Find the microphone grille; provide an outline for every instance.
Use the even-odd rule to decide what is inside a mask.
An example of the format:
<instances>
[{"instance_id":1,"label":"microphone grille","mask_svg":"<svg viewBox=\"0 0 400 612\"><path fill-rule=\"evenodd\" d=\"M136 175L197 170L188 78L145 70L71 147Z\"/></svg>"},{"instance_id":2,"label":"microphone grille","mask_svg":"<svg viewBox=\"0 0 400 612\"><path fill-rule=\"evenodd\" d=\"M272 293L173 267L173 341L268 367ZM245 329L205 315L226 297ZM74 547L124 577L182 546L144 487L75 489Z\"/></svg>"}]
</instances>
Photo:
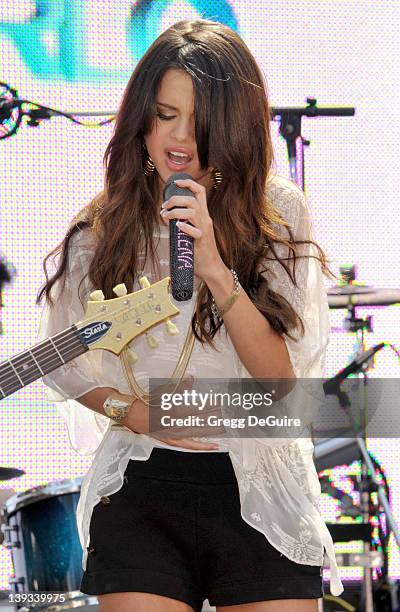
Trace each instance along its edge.
<instances>
[{"instance_id":1,"label":"microphone grille","mask_svg":"<svg viewBox=\"0 0 400 612\"><path fill-rule=\"evenodd\" d=\"M187 188L178 187L174 182L175 180L184 179L188 179L193 180L192 176L188 174L183 172L178 172L180 173L175 173L170 176L167 181L163 191L163 201L165 201L174 195L183 195L187 194Z\"/></svg>"}]
</instances>

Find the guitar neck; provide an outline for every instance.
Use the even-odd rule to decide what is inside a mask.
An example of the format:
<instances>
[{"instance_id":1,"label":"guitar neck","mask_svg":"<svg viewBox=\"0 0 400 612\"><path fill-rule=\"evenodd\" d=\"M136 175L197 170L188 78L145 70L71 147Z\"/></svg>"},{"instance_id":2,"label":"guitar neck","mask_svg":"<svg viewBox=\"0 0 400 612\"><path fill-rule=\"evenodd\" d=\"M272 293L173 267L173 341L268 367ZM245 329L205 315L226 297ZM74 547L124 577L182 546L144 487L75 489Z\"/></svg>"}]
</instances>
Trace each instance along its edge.
<instances>
[{"instance_id":1,"label":"guitar neck","mask_svg":"<svg viewBox=\"0 0 400 612\"><path fill-rule=\"evenodd\" d=\"M70 361L88 350L88 346L84 341L77 327L74 325L53 336L18 354L9 360L0 363L0 399L3 399L38 379Z\"/></svg>"},{"instance_id":2,"label":"guitar neck","mask_svg":"<svg viewBox=\"0 0 400 612\"><path fill-rule=\"evenodd\" d=\"M0 363L0 400L5 398L72 360L90 349L98 349L107 350L116 355L120 354L124 347L153 326L163 321L167 326L167 332L174 335L179 332L174 324L170 321L170 317L179 314L179 309L170 301L168 292L170 277L165 278L151 285L145 276L140 279L142 289L128 294L125 285L121 284L113 288L117 297L105 300L102 291L92 292L86 308L84 318L68 328L28 349L6 361Z\"/></svg>"}]
</instances>

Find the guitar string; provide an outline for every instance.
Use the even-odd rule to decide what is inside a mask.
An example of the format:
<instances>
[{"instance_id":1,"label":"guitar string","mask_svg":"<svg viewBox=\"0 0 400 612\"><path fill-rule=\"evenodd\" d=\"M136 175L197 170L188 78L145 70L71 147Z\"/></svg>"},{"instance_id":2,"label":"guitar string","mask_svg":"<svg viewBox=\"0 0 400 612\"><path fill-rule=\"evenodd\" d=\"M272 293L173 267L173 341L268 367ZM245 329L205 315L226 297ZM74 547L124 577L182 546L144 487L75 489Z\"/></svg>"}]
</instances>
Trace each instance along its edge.
<instances>
[{"instance_id":1,"label":"guitar string","mask_svg":"<svg viewBox=\"0 0 400 612\"><path fill-rule=\"evenodd\" d=\"M41 370L35 362L36 357L39 364L45 368L56 358L56 362L61 359L57 354L57 350L66 355L66 351L73 351L79 348L84 349L71 357L68 358L68 361L85 352L85 345L81 343L77 335L83 327L99 318L99 312L75 324L73 329L71 325L71 327L58 333L23 351L10 359L0 363L0 387L8 386L7 381L14 380L21 378L23 384L20 388L29 384L38 378L42 375ZM114 317L121 313L130 311L141 306L149 301L148 299L128 308L124 307L105 313L111 317ZM18 360L27 358L32 362L32 366L18 372ZM25 381L22 379L30 374L32 369L35 373L34 379ZM146 329L149 329L163 320L161 320ZM67 345L68 349L63 349L64 345ZM35 376L37 372L41 372L39 376ZM146 290L152 290L150 285ZM81 323L81 328L76 326ZM125 300L130 297L124 296ZM6 368L10 371L4 372ZM168 315L167 318L175 315ZM50 360L46 355L51 356ZM61 363L56 367L61 367ZM144 333L142 330L139 335ZM73 346L75 341L76 346ZM145 315L138 315L138 317Z\"/></svg>"},{"instance_id":2,"label":"guitar string","mask_svg":"<svg viewBox=\"0 0 400 612\"><path fill-rule=\"evenodd\" d=\"M64 340L57 347L62 349L63 345L65 344L64 339L68 340L67 336L78 333L85 326L99 318L99 313L96 313L92 316L73 324L76 329L72 329L72 326L63 330L52 336L43 340L37 344L30 347L8 360L6 360L0 364L0 371L3 366L16 361L23 356L33 350L37 351L47 347L48 343L55 340ZM105 314L113 318L124 312L129 312L135 308L137 308L149 301L148 299L136 305L123 307ZM165 316L148 328L149 330L152 326L164 321L162 320L180 313L175 313L170 315ZM138 319L141 316L146 316L144 315L138 315ZM42 356L46 354L45 350ZM105 318L104 314L100 315ZM76 326L80 324L80 328ZM64 334L67 338L63 338Z\"/></svg>"},{"instance_id":3,"label":"guitar string","mask_svg":"<svg viewBox=\"0 0 400 612\"><path fill-rule=\"evenodd\" d=\"M31 365L18 371L19 363L13 363L11 366L11 361L3 362L0 366L0 387L4 388L11 382L21 379L24 386L50 371L48 368L46 372L42 373L40 366L47 367L57 363L56 367L60 367L64 362L60 363L61 358L54 346L52 351L45 351L50 355L50 359L47 355L45 362L37 353L29 356L29 349L24 353L19 355L19 359L25 354ZM60 343L57 344L57 336L52 337L56 347L61 350L66 364L70 361L88 350L80 341L76 334L76 330L72 328L61 333L70 338L65 338L63 344L68 346L66 349L62 349ZM36 362L34 357L37 357ZM29 378L33 375L32 379Z\"/></svg>"}]
</instances>

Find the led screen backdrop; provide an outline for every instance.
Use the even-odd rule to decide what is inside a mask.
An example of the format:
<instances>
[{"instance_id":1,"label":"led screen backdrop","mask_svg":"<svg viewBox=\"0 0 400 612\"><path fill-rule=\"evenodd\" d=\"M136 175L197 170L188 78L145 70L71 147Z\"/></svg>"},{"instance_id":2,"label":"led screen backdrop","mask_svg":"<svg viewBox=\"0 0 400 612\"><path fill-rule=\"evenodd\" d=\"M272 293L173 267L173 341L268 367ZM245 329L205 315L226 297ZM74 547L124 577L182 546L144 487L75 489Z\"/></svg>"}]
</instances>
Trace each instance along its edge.
<instances>
[{"instance_id":1,"label":"led screen backdrop","mask_svg":"<svg viewBox=\"0 0 400 612\"><path fill-rule=\"evenodd\" d=\"M397 1L342 0L317 2L288 0L173 2L162 0L151 2L59 0L50 3L0 0L0 80L17 89L21 97L65 111L114 111L118 106L125 85L139 57L162 30L182 18L207 17L225 22L240 33L258 60L268 83L273 105L303 105L307 96L315 96L320 104L353 105L357 110L354 118L303 120L303 135L312 142L306 153L307 192L314 217L315 236L327 252L336 274L341 264L357 263L359 280L381 287L399 287L398 241L398 175L397 168L399 109L399 49L400 17ZM59 117L35 127L22 125L15 136L0 141L0 252L17 268L17 278L5 293L2 314L4 333L0 338L0 356L3 360L35 342L39 313L34 298L43 280L42 259L62 238L69 221L102 187L102 156L112 133L112 124L99 128L83 128ZM22 491L60 479L84 475L92 458L78 456L71 450L64 426L54 406L46 404L43 385L39 381L2 402L0 464L25 469L25 476L0 485ZM346 365L355 348L355 338L341 330L345 311L331 312L332 329L325 376L330 376ZM358 310L359 316L373 315L373 332L365 337L368 347L383 340L400 345L399 309L395 306ZM398 445L395 440L372 440L369 445L386 471L392 490L395 517L400 518L400 468ZM372 376L387 377L398 376L397 356L388 349L378 354ZM278 171L287 176L285 144L279 137L277 122L272 126ZM8 552L0 549L0 588L7 588L11 566ZM336 502L323 496L324 517L334 521L338 514ZM400 576L399 555L393 546L390 564L391 576ZM336 481L349 491L348 471L336 470ZM348 569L342 576L356 576L358 571Z\"/></svg>"}]
</instances>

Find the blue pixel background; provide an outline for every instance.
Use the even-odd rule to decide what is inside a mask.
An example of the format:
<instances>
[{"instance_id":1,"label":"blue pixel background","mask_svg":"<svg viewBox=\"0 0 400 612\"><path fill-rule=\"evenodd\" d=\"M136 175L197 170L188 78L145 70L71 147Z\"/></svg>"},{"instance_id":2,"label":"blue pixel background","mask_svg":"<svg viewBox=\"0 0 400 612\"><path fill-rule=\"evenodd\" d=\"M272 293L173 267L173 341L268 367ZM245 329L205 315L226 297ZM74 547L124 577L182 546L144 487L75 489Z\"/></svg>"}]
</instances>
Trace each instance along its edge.
<instances>
[{"instance_id":1,"label":"blue pixel background","mask_svg":"<svg viewBox=\"0 0 400 612\"><path fill-rule=\"evenodd\" d=\"M345 0L320 2L275 0L251 2L150 2L61 0L49 2L0 0L0 79L18 89L20 96L66 111L112 111L118 107L122 91L139 57L162 30L180 19L202 17L219 20L236 29L250 47L265 74L273 105L303 105L306 96L315 95L321 104L339 104L356 106L354 118L303 120L303 135L312 141L306 153L307 192L314 217L315 236L327 252L335 273L341 263L357 263L359 279L381 287L398 286L399 268L397 250L399 231L396 217L398 197L397 154L399 115L399 46L400 16L396 1ZM0 339L0 359L7 358L35 342L39 313L34 297L43 280L42 259L62 238L71 217L102 188L102 157L112 132L112 125L88 130L58 117L34 129L22 125L17 135L1 141L0 192L0 250L15 266L19 275L6 293L2 317L5 333ZM65 428L54 407L46 404L43 385L39 381L2 402L0 465L12 465L26 470L25 477L3 484L20 491L53 481L85 474L92 457L79 457L70 448ZM399 452L396 440L372 440L369 445L385 469L392 487L395 517L400 518ZM367 339L369 346L385 339L399 345L399 307L359 309L359 316L374 315L374 331ZM347 364L354 349L354 338L342 332L333 331L328 351L326 373L328 377ZM372 376L398 377L398 362L389 350L379 353ZM278 124L273 124L273 135L279 172L288 175L285 144L278 136ZM0 588L6 588L12 570L8 552L0 549ZM332 521L338 515L335 502L323 497L324 517ZM391 576L400 576L399 554L393 549L390 566ZM340 328L345 311L331 311L332 328ZM348 486L345 470L336 470L336 477L343 487ZM342 571L343 576L357 576L357 570Z\"/></svg>"}]
</instances>

